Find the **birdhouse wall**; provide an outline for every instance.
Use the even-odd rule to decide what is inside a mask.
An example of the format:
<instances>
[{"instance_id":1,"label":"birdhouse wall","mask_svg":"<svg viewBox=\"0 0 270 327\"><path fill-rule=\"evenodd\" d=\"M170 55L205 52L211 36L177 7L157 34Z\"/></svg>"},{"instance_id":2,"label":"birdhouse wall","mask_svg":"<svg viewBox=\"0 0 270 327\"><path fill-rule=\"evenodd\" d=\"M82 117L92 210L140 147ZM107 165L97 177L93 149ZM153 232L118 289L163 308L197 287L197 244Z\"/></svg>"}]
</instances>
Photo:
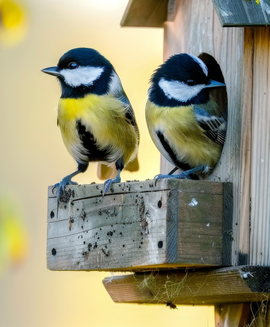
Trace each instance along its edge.
<instances>
[{"instance_id":1,"label":"birdhouse wall","mask_svg":"<svg viewBox=\"0 0 270 327\"><path fill-rule=\"evenodd\" d=\"M251 160L251 215L250 220L251 224L250 261L253 265L270 265L270 173L270 119L269 96L270 76L269 72L270 66L270 30L266 27L257 27L253 29L253 48L254 54L253 65L252 120L252 137Z\"/></svg>"},{"instance_id":2,"label":"birdhouse wall","mask_svg":"<svg viewBox=\"0 0 270 327\"><path fill-rule=\"evenodd\" d=\"M269 218L270 213L269 196L270 177L269 171L269 138L270 116L267 106L267 97L268 80L267 67L269 67L269 31L265 28L223 28L215 11L211 0L178 0L175 18L173 22L166 22L164 29L164 61L175 53L186 52L197 56L203 53L207 53L215 58L221 68L226 84L228 100L228 126L227 135L221 158L219 162L208 179L216 181L229 181L233 183L233 196L234 200L233 219L233 231L232 264L270 264L269 235ZM162 173L168 172L172 166L163 158L161 168ZM268 37L268 43L263 41ZM250 236L250 222L251 224L251 239Z\"/></svg>"}]
</instances>

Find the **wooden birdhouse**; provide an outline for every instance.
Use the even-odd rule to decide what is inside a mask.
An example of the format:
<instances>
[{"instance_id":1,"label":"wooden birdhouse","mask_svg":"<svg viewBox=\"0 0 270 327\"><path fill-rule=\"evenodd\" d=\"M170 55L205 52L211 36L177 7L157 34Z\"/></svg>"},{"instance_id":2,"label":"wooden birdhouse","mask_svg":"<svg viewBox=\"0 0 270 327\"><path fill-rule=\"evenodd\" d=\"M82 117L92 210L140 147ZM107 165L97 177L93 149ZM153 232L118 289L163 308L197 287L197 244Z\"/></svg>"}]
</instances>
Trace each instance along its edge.
<instances>
[{"instance_id":1,"label":"wooden birdhouse","mask_svg":"<svg viewBox=\"0 0 270 327\"><path fill-rule=\"evenodd\" d=\"M270 31L267 26L270 20L270 0L263 0L176 0L130 0L121 22L121 26L154 27L164 28L164 61L174 54L183 52L198 56L205 61L211 73L221 72L226 85L226 104L228 127L226 140L219 163L207 180L194 181L182 180L166 180L122 183L114 186L114 190L103 196L101 185L70 186L66 188L67 194L65 201L58 204L53 188L49 188L47 262L48 268L54 270L91 270L130 271L136 274L106 278L103 283L115 302L134 303L164 303L172 307L176 304L235 304L221 314L217 306L217 325L229 312L235 312L237 323L248 323L247 314L250 302L268 300L270 269L270 114L268 99L270 80ZM171 165L162 158L161 172L168 172Z\"/></svg>"}]
</instances>

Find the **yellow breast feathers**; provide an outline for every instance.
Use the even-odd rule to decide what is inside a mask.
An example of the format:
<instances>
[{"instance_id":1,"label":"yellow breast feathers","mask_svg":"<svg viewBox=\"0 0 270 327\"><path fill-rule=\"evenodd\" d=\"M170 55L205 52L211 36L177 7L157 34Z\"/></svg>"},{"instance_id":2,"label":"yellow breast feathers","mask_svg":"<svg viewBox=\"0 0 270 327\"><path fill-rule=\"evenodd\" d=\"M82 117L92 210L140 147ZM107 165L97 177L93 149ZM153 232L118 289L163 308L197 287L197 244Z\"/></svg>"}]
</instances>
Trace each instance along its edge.
<instances>
[{"instance_id":1,"label":"yellow breast feathers","mask_svg":"<svg viewBox=\"0 0 270 327\"><path fill-rule=\"evenodd\" d=\"M160 131L164 136L171 148L174 149L179 161L186 162L195 167L196 166L203 164L213 167L219 159L222 147L212 141L204 135L203 130L199 125L196 119L192 106L180 107L159 107L148 100L146 107L146 120L149 128L150 134L155 144L159 147L157 140L156 131ZM162 152L165 149L158 149Z\"/></svg>"},{"instance_id":2,"label":"yellow breast feathers","mask_svg":"<svg viewBox=\"0 0 270 327\"><path fill-rule=\"evenodd\" d=\"M82 146L76 128L76 122L79 121L94 137L96 139L97 145L100 149L111 148L112 156L110 163L118 159L117 157L124 156L125 163L131 160L135 157L137 149L137 136L134 127L128 123L125 117L125 109L122 102L110 95L98 96L92 94L79 99L61 98L59 102L58 111L58 123L62 134L63 140L68 150L76 160L76 152L82 152Z\"/></svg>"}]
</instances>

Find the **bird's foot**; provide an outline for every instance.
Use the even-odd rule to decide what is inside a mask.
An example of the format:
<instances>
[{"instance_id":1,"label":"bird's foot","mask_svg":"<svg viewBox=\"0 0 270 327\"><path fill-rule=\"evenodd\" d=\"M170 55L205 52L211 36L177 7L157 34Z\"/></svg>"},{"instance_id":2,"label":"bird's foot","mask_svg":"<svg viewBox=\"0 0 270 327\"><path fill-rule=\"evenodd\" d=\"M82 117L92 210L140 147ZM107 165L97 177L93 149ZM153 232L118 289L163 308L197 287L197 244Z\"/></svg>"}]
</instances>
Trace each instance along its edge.
<instances>
[{"instance_id":1,"label":"bird's foot","mask_svg":"<svg viewBox=\"0 0 270 327\"><path fill-rule=\"evenodd\" d=\"M119 174L113 179L109 179L104 182L104 194L106 194L109 190L112 184L115 183L120 183L121 181L120 175Z\"/></svg>"},{"instance_id":2,"label":"bird's foot","mask_svg":"<svg viewBox=\"0 0 270 327\"><path fill-rule=\"evenodd\" d=\"M61 198L62 198L64 194L66 184L67 185L78 185L78 183L72 181L70 177L68 176L64 177L60 182L61 183L56 183L54 186L54 188L57 188L57 196L58 202L59 202Z\"/></svg>"},{"instance_id":3,"label":"bird's foot","mask_svg":"<svg viewBox=\"0 0 270 327\"><path fill-rule=\"evenodd\" d=\"M170 179L174 178L179 179L192 179L191 176L193 174L199 171L202 171L202 173L207 173L209 170L210 169L209 166L201 165L202 166L195 167L195 168L184 171L182 173L175 175L171 175L171 173L167 174L160 174L154 177L155 181L159 180L157 179L162 179L166 178Z\"/></svg>"}]
</instances>

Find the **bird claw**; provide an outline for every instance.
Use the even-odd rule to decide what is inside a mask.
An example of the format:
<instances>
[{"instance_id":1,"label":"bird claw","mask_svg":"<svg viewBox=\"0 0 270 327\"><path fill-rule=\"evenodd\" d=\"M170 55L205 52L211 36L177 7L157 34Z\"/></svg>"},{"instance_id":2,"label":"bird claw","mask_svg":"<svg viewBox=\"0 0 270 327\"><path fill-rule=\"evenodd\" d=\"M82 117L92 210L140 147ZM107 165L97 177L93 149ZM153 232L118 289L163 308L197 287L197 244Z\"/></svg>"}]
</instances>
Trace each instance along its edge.
<instances>
[{"instance_id":1,"label":"bird claw","mask_svg":"<svg viewBox=\"0 0 270 327\"><path fill-rule=\"evenodd\" d=\"M121 182L121 178L120 178L119 174L113 179L109 179L104 182L104 194L106 194L109 190L112 184L115 183L119 183Z\"/></svg>"},{"instance_id":2,"label":"bird claw","mask_svg":"<svg viewBox=\"0 0 270 327\"><path fill-rule=\"evenodd\" d=\"M57 199L59 203L61 201L59 200L63 197L65 190L65 186L68 185L77 185L79 184L70 180L72 179L69 179L63 178L60 182L55 184L54 187L55 188L57 188Z\"/></svg>"},{"instance_id":3,"label":"bird claw","mask_svg":"<svg viewBox=\"0 0 270 327\"><path fill-rule=\"evenodd\" d=\"M105 181L104 184L104 194L106 194L109 190L111 186L113 180L111 179L109 179Z\"/></svg>"},{"instance_id":4,"label":"bird claw","mask_svg":"<svg viewBox=\"0 0 270 327\"><path fill-rule=\"evenodd\" d=\"M210 168L207 166L202 166L204 165L196 167L195 168L184 171L179 174L176 175L166 174L163 175L163 174L156 175L154 179L155 179L155 185L158 179L166 178L170 179L174 178L179 179L192 179L191 176L193 174L199 171L202 171L203 175L204 174L208 172Z\"/></svg>"},{"instance_id":5,"label":"bird claw","mask_svg":"<svg viewBox=\"0 0 270 327\"><path fill-rule=\"evenodd\" d=\"M169 179L191 179L189 175L190 174L185 174L185 172L181 172L183 173L177 175L163 174L156 175L154 178L155 182L155 187L157 182L160 179L166 179L164 178Z\"/></svg>"}]
</instances>

